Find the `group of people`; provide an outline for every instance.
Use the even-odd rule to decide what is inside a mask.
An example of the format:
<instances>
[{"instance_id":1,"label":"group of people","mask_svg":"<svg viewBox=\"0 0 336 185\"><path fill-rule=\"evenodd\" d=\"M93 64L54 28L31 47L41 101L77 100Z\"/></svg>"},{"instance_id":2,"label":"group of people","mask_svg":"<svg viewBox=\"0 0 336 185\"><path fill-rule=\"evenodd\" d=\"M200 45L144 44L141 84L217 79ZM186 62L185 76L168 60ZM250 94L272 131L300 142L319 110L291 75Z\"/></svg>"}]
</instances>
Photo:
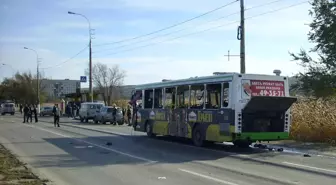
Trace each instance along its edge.
<instances>
[{"instance_id":1,"label":"group of people","mask_svg":"<svg viewBox=\"0 0 336 185\"><path fill-rule=\"evenodd\" d=\"M29 123L29 121L32 122L33 115L34 115L35 121L36 124L38 121L38 115L37 106L35 105L27 105L27 103L24 107L21 105L20 104L20 109L21 115L23 112L23 123ZM60 127L59 122L60 117L61 113L60 108L59 110L58 104L55 104L52 111L54 116L54 126Z\"/></svg>"},{"instance_id":2,"label":"group of people","mask_svg":"<svg viewBox=\"0 0 336 185\"><path fill-rule=\"evenodd\" d=\"M79 108L74 102L73 104L69 103L68 104L66 107L65 112L67 114L68 118L71 117L75 118L75 117L79 115Z\"/></svg>"},{"instance_id":3,"label":"group of people","mask_svg":"<svg viewBox=\"0 0 336 185\"><path fill-rule=\"evenodd\" d=\"M35 122L35 123L38 122L38 118L37 113L38 115L37 106L35 105L27 105L27 103L24 107L21 105L20 104L20 109L21 115L23 112L23 123L30 122L28 121L32 122L32 118L34 114Z\"/></svg>"}]
</instances>

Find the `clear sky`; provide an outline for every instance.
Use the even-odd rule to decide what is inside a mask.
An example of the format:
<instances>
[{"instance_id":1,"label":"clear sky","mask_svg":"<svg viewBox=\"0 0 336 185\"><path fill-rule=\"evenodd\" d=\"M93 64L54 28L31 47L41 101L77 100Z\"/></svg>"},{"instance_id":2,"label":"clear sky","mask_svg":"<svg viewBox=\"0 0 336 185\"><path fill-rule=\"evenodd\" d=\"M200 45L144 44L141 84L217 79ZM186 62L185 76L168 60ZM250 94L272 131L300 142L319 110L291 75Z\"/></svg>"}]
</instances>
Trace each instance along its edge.
<instances>
[{"instance_id":1,"label":"clear sky","mask_svg":"<svg viewBox=\"0 0 336 185\"><path fill-rule=\"evenodd\" d=\"M104 63L110 66L117 64L128 73L124 84L138 84L159 81L163 79L176 79L197 76L211 75L215 71L239 72L239 57L231 57L229 62L226 56L228 49L232 54L239 55L239 42L236 37L238 23L227 24L239 20L239 13L225 18L219 19L233 13L239 12L240 7L239 2L185 24L145 37L115 44L101 45L142 35L171 25L186 20L233 1L232 0L87 0L0 0L0 63L8 64L0 66L0 78L11 76L16 71L31 71L36 74L36 58L34 52L22 48L27 47L37 50L41 63L41 69L46 77L57 79L79 79L88 65L88 49L71 60L66 61L88 45L88 25L85 19L79 16L66 14L70 11L83 14L88 17L94 30L93 49L93 63L98 62ZM273 69L280 69L284 75L292 75L302 69L289 56L288 51L299 51L301 47L307 49L311 47L307 39L309 28L306 24L310 22L311 18L308 14L310 7L309 2L297 6L246 20L246 73L255 73L272 74ZM275 0L245 0L246 11L244 16L249 17L303 2L298 0L283 0L257 8L252 8ZM190 34L215 27L221 25L225 26L198 34ZM151 46L138 48L145 45Z\"/></svg>"}]
</instances>

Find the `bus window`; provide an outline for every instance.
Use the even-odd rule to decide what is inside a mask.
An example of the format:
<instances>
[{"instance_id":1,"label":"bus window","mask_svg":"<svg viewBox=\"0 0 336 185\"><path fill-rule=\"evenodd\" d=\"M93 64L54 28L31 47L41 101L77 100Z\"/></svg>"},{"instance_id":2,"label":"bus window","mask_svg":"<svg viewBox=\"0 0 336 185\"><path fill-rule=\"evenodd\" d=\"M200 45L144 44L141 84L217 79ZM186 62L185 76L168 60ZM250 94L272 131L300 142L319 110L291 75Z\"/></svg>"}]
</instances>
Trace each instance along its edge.
<instances>
[{"instance_id":1,"label":"bus window","mask_svg":"<svg viewBox=\"0 0 336 185\"><path fill-rule=\"evenodd\" d=\"M204 92L204 86L203 84L201 85L192 85L191 88L190 97L191 95L190 99L191 103L190 101L190 108L195 109L203 109Z\"/></svg>"},{"instance_id":2,"label":"bus window","mask_svg":"<svg viewBox=\"0 0 336 185\"><path fill-rule=\"evenodd\" d=\"M153 105L153 90L145 90L145 93L144 102L145 100L144 104L144 108L147 109L151 109Z\"/></svg>"},{"instance_id":3,"label":"bus window","mask_svg":"<svg viewBox=\"0 0 336 185\"><path fill-rule=\"evenodd\" d=\"M189 100L189 86L179 86L177 89L177 98L176 107L179 108L188 108Z\"/></svg>"},{"instance_id":4,"label":"bus window","mask_svg":"<svg viewBox=\"0 0 336 185\"><path fill-rule=\"evenodd\" d=\"M154 108L160 108L164 107L161 105L163 105L162 100L163 100L162 89L155 89L154 92Z\"/></svg>"},{"instance_id":5,"label":"bus window","mask_svg":"<svg viewBox=\"0 0 336 185\"><path fill-rule=\"evenodd\" d=\"M165 97L165 107L170 108L175 108L175 102L176 88L174 87L170 87L172 88L166 88Z\"/></svg>"},{"instance_id":6,"label":"bus window","mask_svg":"<svg viewBox=\"0 0 336 185\"><path fill-rule=\"evenodd\" d=\"M223 84L223 91L222 104L223 102L222 107L228 107L229 105L229 84L230 83L226 82L224 83Z\"/></svg>"},{"instance_id":7,"label":"bus window","mask_svg":"<svg viewBox=\"0 0 336 185\"><path fill-rule=\"evenodd\" d=\"M206 106L207 109L216 109L220 108L220 104L221 90L221 83L217 83L219 84L207 84L206 89L207 91Z\"/></svg>"}]
</instances>

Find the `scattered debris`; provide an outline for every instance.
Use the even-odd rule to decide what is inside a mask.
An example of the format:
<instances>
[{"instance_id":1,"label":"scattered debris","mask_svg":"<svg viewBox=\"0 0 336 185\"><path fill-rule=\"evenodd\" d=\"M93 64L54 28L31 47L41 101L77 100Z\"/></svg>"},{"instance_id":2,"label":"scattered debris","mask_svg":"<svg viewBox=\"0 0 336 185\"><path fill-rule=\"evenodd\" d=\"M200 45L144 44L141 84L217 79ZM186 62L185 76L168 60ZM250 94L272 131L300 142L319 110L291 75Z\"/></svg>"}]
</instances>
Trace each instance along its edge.
<instances>
[{"instance_id":1,"label":"scattered debris","mask_svg":"<svg viewBox=\"0 0 336 185\"><path fill-rule=\"evenodd\" d=\"M305 154L302 156L307 157L312 157L308 154Z\"/></svg>"},{"instance_id":2,"label":"scattered debris","mask_svg":"<svg viewBox=\"0 0 336 185\"><path fill-rule=\"evenodd\" d=\"M284 149L282 148L278 148L277 151L279 152L283 152Z\"/></svg>"},{"instance_id":3,"label":"scattered debris","mask_svg":"<svg viewBox=\"0 0 336 185\"><path fill-rule=\"evenodd\" d=\"M112 143L110 142L106 142L107 147L108 146L112 146Z\"/></svg>"},{"instance_id":4,"label":"scattered debris","mask_svg":"<svg viewBox=\"0 0 336 185\"><path fill-rule=\"evenodd\" d=\"M158 177L159 180L166 180L166 177Z\"/></svg>"},{"instance_id":5,"label":"scattered debris","mask_svg":"<svg viewBox=\"0 0 336 185\"><path fill-rule=\"evenodd\" d=\"M254 144L254 147L259 148L261 144Z\"/></svg>"},{"instance_id":6,"label":"scattered debris","mask_svg":"<svg viewBox=\"0 0 336 185\"><path fill-rule=\"evenodd\" d=\"M93 148L93 146L89 145L88 148Z\"/></svg>"}]
</instances>

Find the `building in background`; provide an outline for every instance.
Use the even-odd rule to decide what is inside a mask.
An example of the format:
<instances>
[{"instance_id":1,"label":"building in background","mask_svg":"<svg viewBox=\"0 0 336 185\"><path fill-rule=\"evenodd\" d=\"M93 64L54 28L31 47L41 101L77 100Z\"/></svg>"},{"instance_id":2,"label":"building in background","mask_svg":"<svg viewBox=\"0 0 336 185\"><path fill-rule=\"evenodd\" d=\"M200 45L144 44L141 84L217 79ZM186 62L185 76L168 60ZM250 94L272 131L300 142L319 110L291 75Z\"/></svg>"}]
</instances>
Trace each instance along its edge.
<instances>
[{"instance_id":1,"label":"building in background","mask_svg":"<svg viewBox=\"0 0 336 185\"><path fill-rule=\"evenodd\" d=\"M41 90L46 94L47 98L47 100L53 100L63 98L67 96L65 95L72 94L73 94L79 91L81 86L79 80L71 80L67 79L61 80L54 79L56 80L44 79L42 80L41 81Z\"/></svg>"}]
</instances>

